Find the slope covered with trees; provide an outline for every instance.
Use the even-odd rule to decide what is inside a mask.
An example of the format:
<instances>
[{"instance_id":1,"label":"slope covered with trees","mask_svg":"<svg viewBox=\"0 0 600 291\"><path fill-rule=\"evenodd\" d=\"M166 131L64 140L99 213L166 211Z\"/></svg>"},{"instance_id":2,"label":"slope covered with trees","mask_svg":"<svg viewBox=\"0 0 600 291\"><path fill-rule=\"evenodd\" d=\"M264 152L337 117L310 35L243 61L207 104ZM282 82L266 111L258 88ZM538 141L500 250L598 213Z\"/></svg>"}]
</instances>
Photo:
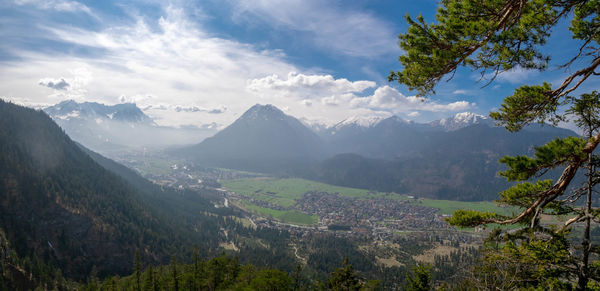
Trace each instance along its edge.
<instances>
[{"instance_id":1,"label":"slope covered with trees","mask_svg":"<svg viewBox=\"0 0 600 291\"><path fill-rule=\"evenodd\" d=\"M143 249L142 258L154 262L167 262L170 256L191 252L191 246L200 245L205 252L218 247L219 220L210 216L201 216L202 211L210 208L210 204L197 194L168 192L160 194L151 183L136 177L130 172L129 182L98 164L66 135L45 113L0 101L0 228L4 230L6 239L20 258L35 258L61 269L64 274L73 278L84 278L94 267L99 275L129 272L131 268L131 258L135 250ZM189 207L184 214L197 213L187 221L179 220L180 216L167 216L182 209L171 209L176 205ZM192 231L192 223L202 231Z\"/></svg>"}]
</instances>

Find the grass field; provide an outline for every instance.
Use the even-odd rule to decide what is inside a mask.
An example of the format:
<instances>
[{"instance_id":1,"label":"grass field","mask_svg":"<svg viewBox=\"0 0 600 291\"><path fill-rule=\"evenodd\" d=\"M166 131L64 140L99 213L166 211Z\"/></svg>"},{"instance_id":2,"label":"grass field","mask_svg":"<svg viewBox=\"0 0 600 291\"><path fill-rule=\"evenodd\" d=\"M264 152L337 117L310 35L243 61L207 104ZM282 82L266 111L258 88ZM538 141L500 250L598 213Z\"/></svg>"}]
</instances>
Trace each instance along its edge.
<instances>
[{"instance_id":1,"label":"grass field","mask_svg":"<svg viewBox=\"0 0 600 291\"><path fill-rule=\"evenodd\" d=\"M248 202L242 202L242 207L249 211L265 217L272 217L272 218L286 223L302 225L313 225L317 224L318 220L318 215L310 215L294 210L289 210L285 211L266 208L255 205Z\"/></svg>"},{"instance_id":2,"label":"grass field","mask_svg":"<svg viewBox=\"0 0 600 291\"><path fill-rule=\"evenodd\" d=\"M326 192L332 194L339 193L339 195L354 198L362 198L379 195L367 190L336 186L326 184L297 178L278 179L270 178L254 178L252 179L242 179L221 181L221 184L227 189L247 197L265 201L277 205L284 207L289 207L295 204L295 200L300 199L305 192L315 191Z\"/></svg>"},{"instance_id":3,"label":"grass field","mask_svg":"<svg viewBox=\"0 0 600 291\"><path fill-rule=\"evenodd\" d=\"M174 163L166 159L155 157L145 157L136 167L139 172L143 175L167 175L172 172L171 167Z\"/></svg>"},{"instance_id":4,"label":"grass field","mask_svg":"<svg viewBox=\"0 0 600 291\"><path fill-rule=\"evenodd\" d=\"M383 193L360 189L336 186L297 178L275 179L277 178L260 177L262 178L252 178L220 181L222 185L229 190L246 197L260 200L284 207L290 207L307 192L314 191L325 192L333 194L337 193L342 196L361 199L380 198L399 200L410 200L411 203L439 209L439 213L451 215L456 210L463 209L495 212L504 215L510 215L518 210L510 207L501 207L493 202L471 202L429 199L410 199L407 195L394 193ZM278 220L290 223L307 225L316 223L319 218L315 215L311 216L294 210L284 211L261 207L244 201L244 208L265 217L272 217Z\"/></svg>"},{"instance_id":5,"label":"grass field","mask_svg":"<svg viewBox=\"0 0 600 291\"><path fill-rule=\"evenodd\" d=\"M502 207L498 206L495 202L490 202L486 201L482 202L474 202L456 201L444 200L425 199L421 200L418 200L413 203L417 204L421 204L421 205L440 209L439 213L452 215L456 210L463 209L482 211L494 212L503 215L511 215L512 213L517 211L517 209L510 207Z\"/></svg>"}]
</instances>

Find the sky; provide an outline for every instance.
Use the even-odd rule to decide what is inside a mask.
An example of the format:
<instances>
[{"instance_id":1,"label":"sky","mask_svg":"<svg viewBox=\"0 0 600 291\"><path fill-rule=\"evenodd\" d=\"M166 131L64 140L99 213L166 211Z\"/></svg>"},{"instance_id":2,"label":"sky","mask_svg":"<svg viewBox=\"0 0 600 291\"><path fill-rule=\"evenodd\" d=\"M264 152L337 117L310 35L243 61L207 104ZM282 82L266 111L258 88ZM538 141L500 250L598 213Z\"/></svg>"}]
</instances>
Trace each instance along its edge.
<instances>
[{"instance_id":1,"label":"sky","mask_svg":"<svg viewBox=\"0 0 600 291\"><path fill-rule=\"evenodd\" d=\"M397 36L408 28L404 16L422 14L429 21L433 21L437 2L432 0L411 1L383 0L276 0L126 1L7 0L0 2L0 87L0 98L36 108L52 105L68 99L112 104L133 102L160 125L179 126L228 125L254 104L273 104L288 114L309 122L334 124L352 116L370 117L395 115L418 122L426 122L466 111L488 115L519 85L547 81L558 83L569 71L556 69L557 65L566 62L577 49L577 43L570 39L566 19L556 28L544 51L552 55L550 70L542 72L517 69L503 73L487 87L480 79L480 73L462 68L451 81L442 81L436 89L436 94L423 99L400 84L387 82L388 72L402 69L397 58L403 53L397 44ZM581 90L598 88L600 81L588 81Z\"/></svg>"}]
</instances>

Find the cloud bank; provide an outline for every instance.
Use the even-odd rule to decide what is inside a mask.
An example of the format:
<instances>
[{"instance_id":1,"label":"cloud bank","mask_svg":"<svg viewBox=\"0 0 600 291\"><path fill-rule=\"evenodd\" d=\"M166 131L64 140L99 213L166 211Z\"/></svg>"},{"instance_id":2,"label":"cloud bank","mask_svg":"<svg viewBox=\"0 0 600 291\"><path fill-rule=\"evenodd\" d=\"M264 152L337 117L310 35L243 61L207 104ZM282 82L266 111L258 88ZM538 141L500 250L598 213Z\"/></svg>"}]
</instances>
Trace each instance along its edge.
<instances>
[{"instance_id":1,"label":"cloud bank","mask_svg":"<svg viewBox=\"0 0 600 291\"><path fill-rule=\"evenodd\" d=\"M26 47L15 47L9 52L16 58L1 61L0 74L12 77L0 79L0 95L11 100L27 100L27 104L54 104L66 99L106 103L135 103L159 124L172 126L195 125L227 126L254 104L273 104L293 116L318 120L332 124L354 115L375 116L388 116L395 114L416 117L425 112L449 112L469 109L474 105L466 101L444 102L404 95L395 88L368 80L351 80L330 74L318 73L319 69L306 69L291 63L282 51L264 49L245 43L214 35L199 23L190 20L181 8L170 5L162 8L159 17L153 18L134 16L134 21L94 29L60 24L47 19L38 24L39 33L61 44L53 50L64 49L63 53ZM259 1L256 7L251 8L239 1L240 14L259 14L291 28L314 33L316 41L328 49L341 50L347 49L346 54L367 56L367 52L378 54L387 53L381 47L394 48L395 44L386 44L390 31L376 29L385 24L368 14L347 9L335 11L333 4L322 4L323 9L305 16L301 12L321 3L309 0L305 6L296 1L272 3L268 1ZM96 13L89 8L70 1L21 0L20 5L29 5L41 10L65 11L87 15ZM357 25L350 36L337 23L345 20ZM307 17L322 22L302 28L300 24ZM73 48L87 48L81 54L70 53ZM101 53L85 54L87 50Z\"/></svg>"}]
</instances>

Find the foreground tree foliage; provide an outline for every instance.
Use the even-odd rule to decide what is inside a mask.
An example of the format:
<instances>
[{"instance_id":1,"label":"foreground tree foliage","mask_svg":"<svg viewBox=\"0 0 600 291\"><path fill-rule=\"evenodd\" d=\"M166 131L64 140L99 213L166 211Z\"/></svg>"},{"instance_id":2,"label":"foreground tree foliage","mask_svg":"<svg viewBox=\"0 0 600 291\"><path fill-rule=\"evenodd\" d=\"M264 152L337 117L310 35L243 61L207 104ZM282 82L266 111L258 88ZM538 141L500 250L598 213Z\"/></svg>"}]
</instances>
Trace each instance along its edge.
<instances>
[{"instance_id":1,"label":"foreground tree foliage","mask_svg":"<svg viewBox=\"0 0 600 291\"><path fill-rule=\"evenodd\" d=\"M237 258L233 258L223 255L206 261L200 260L196 254L191 264L179 264L174 260L167 266L154 267L150 265L143 270L137 267L132 275L123 278L115 277L108 278L101 282L93 276L89 278L87 284L74 289L94 291L99 290L264 290L268 291L303 290L342 290L346 291L355 290L379 290L378 281L366 281L360 277L346 259L343 265L330 274L327 284L316 282L312 284L306 284L299 279L298 274L291 275L277 269L260 268L250 264L246 265L240 264ZM139 261L137 254L133 262Z\"/></svg>"},{"instance_id":2,"label":"foreground tree foliage","mask_svg":"<svg viewBox=\"0 0 600 291\"><path fill-rule=\"evenodd\" d=\"M511 216L503 216L495 213L459 210L448 220L451 224L464 227L490 224L519 225L521 229L508 231L495 231L489 240L495 244L485 246L483 264L476 270L466 288L497 289L533 288L542 290L575 288L581 290L597 287L600 279L600 264L597 260L598 247L591 244L591 221L599 221L600 208L593 207L594 186L598 183L598 158L593 154L599 143L600 98L596 91L573 98L571 93L581 93L582 83L600 75L600 1L596 0L466 0L441 0L434 24L427 23L421 15L416 18L406 17L410 26L407 32L399 36L401 47L407 52L399 58L404 69L390 74L389 79L406 85L423 96L433 93L436 85L445 76L453 77L459 67L464 66L481 73L482 79L491 76L489 83L500 73L516 68L542 70L548 69L550 57L540 50L560 20L569 17L571 36L580 46L578 52L567 62L559 66L570 73L560 84L543 83L518 87L511 96L506 97L500 109L489 115L510 131L517 131L532 122L551 123L572 119L585 134L581 137L557 139L536 148L534 156L506 157L500 160L508 169L500 174L517 184L500 193L499 204L517 207L520 211ZM581 188L574 190L573 180L578 171L584 171L587 179ZM556 224L540 223L542 215L561 215ZM547 171L562 171L557 179L540 179Z\"/></svg>"},{"instance_id":3,"label":"foreground tree foliage","mask_svg":"<svg viewBox=\"0 0 600 291\"><path fill-rule=\"evenodd\" d=\"M406 290L415 291L425 291L433 289L431 285L432 277L431 270L433 266L420 264L414 268L412 274L407 274L407 281Z\"/></svg>"}]
</instances>

